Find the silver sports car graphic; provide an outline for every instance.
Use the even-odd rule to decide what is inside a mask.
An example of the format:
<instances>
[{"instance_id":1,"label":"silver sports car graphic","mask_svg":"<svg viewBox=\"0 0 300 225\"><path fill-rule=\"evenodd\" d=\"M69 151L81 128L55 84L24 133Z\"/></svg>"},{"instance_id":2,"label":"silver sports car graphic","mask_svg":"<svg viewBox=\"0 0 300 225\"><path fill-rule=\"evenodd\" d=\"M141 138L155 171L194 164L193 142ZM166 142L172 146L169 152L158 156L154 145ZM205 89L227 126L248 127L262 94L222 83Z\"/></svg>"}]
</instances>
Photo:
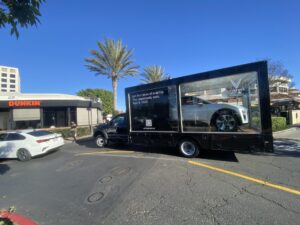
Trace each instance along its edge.
<instances>
[{"instance_id":1,"label":"silver sports car graphic","mask_svg":"<svg viewBox=\"0 0 300 225\"><path fill-rule=\"evenodd\" d=\"M182 98L182 118L185 124L195 124L196 122L200 122L215 127L216 130L222 132L232 132L237 131L239 126L248 123L248 109L242 106L234 105L223 103L213 103L202 99L198 97L191 96L187 96Z\"/></svg>"}]
</instances>

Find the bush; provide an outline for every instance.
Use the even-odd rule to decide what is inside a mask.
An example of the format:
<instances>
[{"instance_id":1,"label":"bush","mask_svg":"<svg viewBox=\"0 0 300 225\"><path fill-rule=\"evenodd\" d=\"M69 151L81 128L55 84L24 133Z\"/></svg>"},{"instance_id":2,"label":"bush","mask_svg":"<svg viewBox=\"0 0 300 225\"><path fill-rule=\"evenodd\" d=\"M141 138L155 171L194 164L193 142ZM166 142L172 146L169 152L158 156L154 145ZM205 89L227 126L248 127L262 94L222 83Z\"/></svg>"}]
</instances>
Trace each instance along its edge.
<instances>
[{"instance_id":1,"label":"bush","mask_svg":"<svg viewBox=\"0 0 300 225\"><path fill-rule=\"evenodd\" d=\"M54 129L49 129L50 132L60 133L63 137L64 138L72 137L71 136L70 129L68 128L52 128Z\"/></svg>"},{"instance_id":2,"label":"bush","mask_svg":"<svg viewBox=\"0 0 300 225\"><path fill-rule=\"evenodd\" d=\"M273 132L283 130L287 128L286 119L285 117L272 117L272 130Z\"/></svg>"},{"instance_id":3,"label":"bush","mask_svg":"<svg viewBox=\"0 0 300 225\"><path fill-rule=\"evenodd\" d=\"M89 127L80 127L77 129L77 133L78 137L89 135L91 134L91 131Z\"/></svg>"},{"instance_id":4,"label":"bush","mask_svg":"<svg viewBox=\"0 0 300 225\"><path fill-rule=\"evenodd\" d=\"M251 127L253 128L260 129L261 127L261 122L259 117L255 116L256 117L251 117Z\"/></svg>"},{"instance_id":5,"label":"bush","mask_svg":"<svg viewBox=\"0 0 300 225\"><path fill-rule=\"evenodd\" d=\"M65 139L71 137L71 133L70 128L54 128L52 129L47 129L48 131L62 134L63 138ZM77 130L77 137L85 136L91 134L91 132L90 127L78 127Z\"/></svg>"}]
</instances>

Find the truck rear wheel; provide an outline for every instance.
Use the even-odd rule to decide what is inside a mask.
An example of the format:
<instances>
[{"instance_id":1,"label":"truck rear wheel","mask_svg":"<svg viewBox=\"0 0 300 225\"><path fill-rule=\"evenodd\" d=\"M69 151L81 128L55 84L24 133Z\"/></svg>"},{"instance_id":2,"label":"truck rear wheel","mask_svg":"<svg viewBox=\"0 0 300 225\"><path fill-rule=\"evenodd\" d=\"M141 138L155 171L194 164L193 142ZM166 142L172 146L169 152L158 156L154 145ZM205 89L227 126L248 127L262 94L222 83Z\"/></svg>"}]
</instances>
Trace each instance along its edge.
<instances>
[{"instance_id":1,"label":"truck rear wheel","mask_svg":"<svg viewBox=\"0 0 300 225\"><path fill-rule=\"evenodd\" d=\"M179 141L178 147L179 151L182 156L189 158L197 157L199 154L199 148L196 142L190 139L183 139Z\"/></svg>"},{"instance_id":2,"label":"truck rear wheel","mask_svg":"<svg viewBox=\"0 0 300 225\"><path fill-rule=\"evenodd\" d=\"M97 147L101 148L105 146L107 142L106 138L102 135L98 135L95 140L95 142L97 146Z\"/></svg>"}]
</instances>

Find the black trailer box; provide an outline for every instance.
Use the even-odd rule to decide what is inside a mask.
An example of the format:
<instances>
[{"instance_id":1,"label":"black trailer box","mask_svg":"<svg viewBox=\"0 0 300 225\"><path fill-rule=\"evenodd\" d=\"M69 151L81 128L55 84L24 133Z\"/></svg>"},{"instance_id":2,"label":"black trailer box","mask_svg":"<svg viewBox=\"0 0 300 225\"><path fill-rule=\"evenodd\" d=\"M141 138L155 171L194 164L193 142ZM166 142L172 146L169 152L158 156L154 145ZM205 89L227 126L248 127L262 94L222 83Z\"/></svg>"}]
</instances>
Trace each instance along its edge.
<instances>
[{"instance_id":1,"label":"black trailer box","mask_svg":"<svg viewBox=\"0 0 300 225\"><path fill-rule=\"evenodd\" d=\"M186 76L176 78L159 82L126 88L125 91L128 121L130 136L133 143L159 144L163 144L175 147L182 138L188 138L198 143L200 148L216 150L230 150L273 151L273 145L268 78L267 67L267 61L261 61L253 63L217 70Z\"/></svg>"}]
</instances>

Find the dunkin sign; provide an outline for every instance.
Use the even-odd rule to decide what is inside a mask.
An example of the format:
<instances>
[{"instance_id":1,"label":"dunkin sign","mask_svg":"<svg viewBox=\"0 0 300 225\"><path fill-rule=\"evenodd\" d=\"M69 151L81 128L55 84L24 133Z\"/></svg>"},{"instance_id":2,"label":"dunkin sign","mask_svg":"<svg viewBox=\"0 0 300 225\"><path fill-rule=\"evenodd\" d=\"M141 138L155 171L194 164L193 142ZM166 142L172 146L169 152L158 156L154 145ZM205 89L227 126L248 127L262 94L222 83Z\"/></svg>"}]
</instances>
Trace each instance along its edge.
<instances>
[{"instance_id":1,"label":"dunkin sign","mask_svg":"<svg viewBox=\"0 0 300 225\"><path fill-rule=\"evenodd\" d=\"M37 107L41 106L41 101L35 100L27 100L23 101L9 101L8 104L9 107Z\"/></svg>"}]
</instances>

